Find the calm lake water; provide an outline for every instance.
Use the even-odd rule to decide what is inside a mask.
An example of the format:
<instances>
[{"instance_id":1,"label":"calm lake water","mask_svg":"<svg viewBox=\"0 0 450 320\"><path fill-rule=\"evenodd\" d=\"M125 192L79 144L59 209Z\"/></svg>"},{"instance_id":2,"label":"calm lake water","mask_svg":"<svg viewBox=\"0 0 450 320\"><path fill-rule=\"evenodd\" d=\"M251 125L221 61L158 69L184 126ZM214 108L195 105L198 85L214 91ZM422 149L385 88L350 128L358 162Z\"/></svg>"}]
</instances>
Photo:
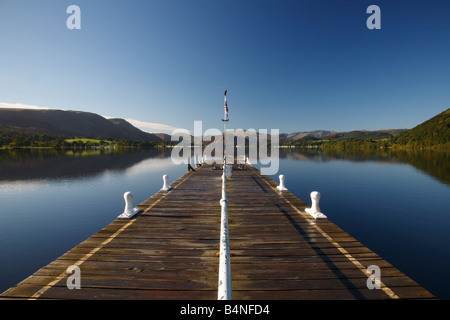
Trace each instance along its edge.
<instances>
[{"instance_id":1,"label":"calm lake water","mask_svg":"<svg viewBox=\"0 0 450 320\"><path fill-rule=\"evenodd\" d=\"M329 219L412 278L441 299L450 299L450 179L450 154L434 152L388 152L340 154L307 150L295 151L280 151L280 172L272 178L278 182L278 174L286 175L286 188L310 205L309 192L316 190L322 194L320 206ZM114 220L124 209L123 192L132 191L135 206L155 193L162 187L162 174L168 174L170 183L186 172L185 165L177 166L172 163L169 151L147 151L112 152L89 151L67 152L27 150L17 151L0 150L0 292L8 289L75 246Z\"/></svg>"}]
</instances>

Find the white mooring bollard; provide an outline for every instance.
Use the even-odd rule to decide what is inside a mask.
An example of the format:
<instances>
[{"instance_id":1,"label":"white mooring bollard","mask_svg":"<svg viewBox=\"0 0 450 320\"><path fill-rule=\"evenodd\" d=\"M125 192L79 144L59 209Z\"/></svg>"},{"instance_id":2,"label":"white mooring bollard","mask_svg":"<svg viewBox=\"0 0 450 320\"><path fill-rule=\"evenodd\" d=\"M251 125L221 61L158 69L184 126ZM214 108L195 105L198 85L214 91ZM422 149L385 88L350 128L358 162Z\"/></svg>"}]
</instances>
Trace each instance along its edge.
<instances>
[{"instance_id":1,"label":"white mooring bollard","mask_svg":"<svg viewBox=\"0 0 450 320\"><path fill-rule=\"evenodd\" d=\"M120 219L129 219L134 216L134 215L140 211L138 208L133 208L133 198L134 198L131 192L130 193L129 191L124 193L125 207L124 212L120 215L117 217Z\"/></svg>"},{"instance_id":2,"label":"white mooring bollard","mask_svg":"<svg viewBox=\"0 0 450 320\"><path fill-rule=\"evenodd\" d=\"M305 209L305 211L317 219L326 219L327 217L322 212L321 214L319 205L320 197L320 193L316 191L312 191L310 195L312 204L311 203L311 208L309 208Z\"/></svg>"},{"instance_id":3,"label":"white mooring bollard","mask_svg":"<svg viewBox=\"0 0 450 320\"><path fill-rule=\"evenodd\" d=\"M279 175L279 177L280 183L278 187L277 185L277 189L281 190L279 191L288 190L285 186L285 176L283 175Z\"/></svg>"},{"instance_id":4,"label":"white mooring bollard","mask_svg":"<svg viewBox=\"0 0 450 320\"><path fill-rule=\"evenodd\" d=\"M170 178L166 175L163 175L163 187L160 189L163 191L168 191L172 189L172 188L168 183L168 179Z\"/></svg>"}]
</instances>

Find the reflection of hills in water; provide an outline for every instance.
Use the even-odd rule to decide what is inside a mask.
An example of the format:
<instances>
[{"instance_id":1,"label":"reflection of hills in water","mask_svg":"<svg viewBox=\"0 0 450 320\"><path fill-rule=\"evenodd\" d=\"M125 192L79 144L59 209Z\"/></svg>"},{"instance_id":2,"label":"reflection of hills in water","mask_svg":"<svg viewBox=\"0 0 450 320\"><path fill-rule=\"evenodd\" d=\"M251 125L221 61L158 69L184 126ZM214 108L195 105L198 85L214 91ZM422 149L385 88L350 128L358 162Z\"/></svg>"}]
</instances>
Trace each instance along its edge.
<instances>
[{"instance_id":1,"label":"reflection of hills in water","mask_svg":"<svg viewBox=\"0 0 450 320\"><path fill-rule=\"evenodd\" d=\"M163 159L171 156L171 150L126 150L122 151L94 150L87 151L83 150L71 151L26 149L22 150L0 150L0 181L40 179L59 179L64 178L77 179L96 175L106 171L120 171L132 167L146 159L155 158ZM450 153L429 150L413 151L372 150L368 151L360 150L348 152L335 152L316 149L279 149L279 155L281 159L290 159L298 161L305 161L324 162L339 161L401 163L406 163L413 166L443 183L450 185Z\"/></svg>"},{"instance_id":2,"label":"reflection of hills in water","mask_svg":"<svg viewBox=\"0 0 450 320\"><path fill-rule=\"evenodd\" d=\"M290 159L300 161L307 161L324 162L344 160L345 161L365 162L372 161L379 162L402 163L406 163L411 165L443 183L450 185L450 153L430 150L403 150L399 151L387 150L372 150L368 151L362 150L353 150L350 152L335 152L327 150L313 149L306 149L284 150L280 149L280 159Z\"/></svg>"},{"instance_id":3,"label":"reflection of hills in water","mask_svg":"<svg viewBox=\"0 0 450 320\"><path fill-rule=\"evenodd\" d=\"M106 171L120 171L133 166L142 161L149 158L162 158L170 157L170 151L152 150L130 150L126 151L88 150L65 151L53 150L41 150L25 149L23 150L0 150L0 181L40 179L59 179L63 178L76 179L93 176Z\"/></svg>"}]
</instances>

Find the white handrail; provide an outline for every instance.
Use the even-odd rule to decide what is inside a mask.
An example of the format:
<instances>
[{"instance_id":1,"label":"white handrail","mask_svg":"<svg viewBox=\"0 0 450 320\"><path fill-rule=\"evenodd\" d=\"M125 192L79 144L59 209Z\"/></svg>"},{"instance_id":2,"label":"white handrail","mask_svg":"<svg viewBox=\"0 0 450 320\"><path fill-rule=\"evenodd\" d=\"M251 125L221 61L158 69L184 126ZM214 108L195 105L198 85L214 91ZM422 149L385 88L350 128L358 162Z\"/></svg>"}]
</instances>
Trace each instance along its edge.
<instances>
[{"instance_id":1,"label":"white handrail","mask_svg":"<svg viewBox=\"0 0 450 320\"><path fill-rule=\"evenodd\" d=\"M226 157L226 125L229 120L226 102L226 95L227 91L225 90L224 97L225 103L225 112L223 121L224 123L224 133L223 142L224 142L223 155L222 191L222 197L220 201L221 209L221 220L220 243L219 277L218 282L218 300L231 300L232 298L231 274L229 240L228 225L228 210L227 212L228 200L226 194L226 181L227 177L231 177L231 167L227 168Z\"/></svg>"},{"instance_id":2,"label":"white handrail","mask_svg":"<svg viewBox=\"0 0 450 320\"><path fill-rule=\"evenodd\" d=\"M228 200L226 194L226 184L225 169L222 175L222 197L220 201L221 209L220 253L219 270L218 293L218 300L231 300L232 298L231 276L230 255L229 244L228 221L228 214L227 210ZM224 165L225 168L225 162Z\"/></svg>"}]
</instances>

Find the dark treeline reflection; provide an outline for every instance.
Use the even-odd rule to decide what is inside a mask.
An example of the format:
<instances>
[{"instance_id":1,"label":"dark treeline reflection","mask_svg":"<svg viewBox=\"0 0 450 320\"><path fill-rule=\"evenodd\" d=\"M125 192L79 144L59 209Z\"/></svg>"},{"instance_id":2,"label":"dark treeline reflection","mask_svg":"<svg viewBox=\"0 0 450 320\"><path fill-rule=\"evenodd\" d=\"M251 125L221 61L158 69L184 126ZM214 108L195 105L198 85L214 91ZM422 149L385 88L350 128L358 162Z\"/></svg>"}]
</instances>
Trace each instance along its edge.
<instances>
[{"instance_id":1,"label":"dark treeline reflection","mask_svg":"<svg viewBox=\"0 0 450 320\"><path fill-rule=\"evenodd\" d=\"M402 150L396 151L387 149L379 150L362 150L341 151L325 150L309 148L298 148L294 149L280 149L280 159L289 159L303 161L314 161L323 162L343 160L348 161L362 162L371 161L398 163L406 163L411 165L443 183L450 185L450 153L430 150Z\"/></svg>"},{"instance_id":2,"label":"dark treeline reflection","mask_svg":"<svg viewBox=\"0 0 450 320\"><path fill-rule=\"evenodd\" d=\"M16 149L12 150L0 150L0 181L9 180L43 179L62 178L78 178L95 175L107 171L119 171L130 167L146 159L153 158L166 158L171 156L171 150L151 149L97 150L69 150L35 149ZM318 162L343 161L365 162L372 161L398 163L406 163L411 165L443 183L450 185L450 153L430 150L403 150L399 151L387 150L365 150L337 151L305 148L289 149L280 148L279 153L280 159L290 159L300 161L314 161Z\"/></svg>"},{"instance_id":3,"label":"dark treeline reflection","mask_svg":"<svg viewBox=\"0 0 450 320\"><path fill-rule=\"evenodd\" d=\"M170 151L145 149L103 150L73 150L39 149L16 149L12 150L0 150L0 181L4 181L38 179L74 179L96 175L106 171L120 171L130 167L148 158L163 158L170 157Z\"/></svg>"}]
</instances>

